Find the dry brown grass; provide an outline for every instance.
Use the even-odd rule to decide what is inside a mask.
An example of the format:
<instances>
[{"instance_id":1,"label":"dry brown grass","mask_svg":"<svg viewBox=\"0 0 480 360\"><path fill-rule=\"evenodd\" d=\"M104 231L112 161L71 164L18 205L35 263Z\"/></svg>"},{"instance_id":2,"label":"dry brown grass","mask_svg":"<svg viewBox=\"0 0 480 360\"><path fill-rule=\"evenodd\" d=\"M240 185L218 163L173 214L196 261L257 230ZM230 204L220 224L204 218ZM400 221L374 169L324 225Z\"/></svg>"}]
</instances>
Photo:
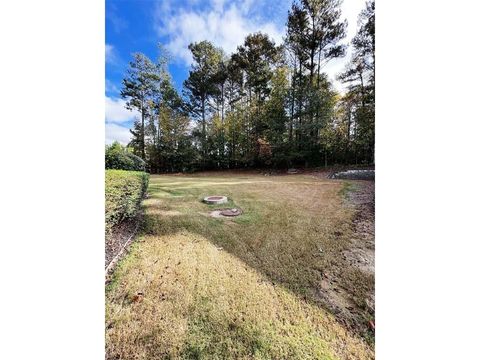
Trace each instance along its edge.
<instances>
[{"instance_id":1,"label":"dry brown grass","mask_svg":"<svg viewBox=\"0 0 480 360\"><path fill-rule=\"evenodd\" d=\"M114 274L114 280L106 291L107 327L106 333L107 357L113 359L160 359L167 358L245 359L370 359L374 357L372 349L362 339L339 323L324 307L321 291L325 275L337 277L339 282L351 287L353 278L359 285L358 294L354 288L352 298L365 296L362 292L372 286L369 278L348 268L342 271L341 252L348 247L353 210L344 206L340 192L343 183L304 176L265 177L252 175L206 177L182 177L152 176L149 191L150 197L145 201L146 219L144 233ZM204 214L217 207L203 204L199 199L212 194L228 195L232 204L243 209L245 214L232 220L211 218Z\"/></svg>"}]
</instances>

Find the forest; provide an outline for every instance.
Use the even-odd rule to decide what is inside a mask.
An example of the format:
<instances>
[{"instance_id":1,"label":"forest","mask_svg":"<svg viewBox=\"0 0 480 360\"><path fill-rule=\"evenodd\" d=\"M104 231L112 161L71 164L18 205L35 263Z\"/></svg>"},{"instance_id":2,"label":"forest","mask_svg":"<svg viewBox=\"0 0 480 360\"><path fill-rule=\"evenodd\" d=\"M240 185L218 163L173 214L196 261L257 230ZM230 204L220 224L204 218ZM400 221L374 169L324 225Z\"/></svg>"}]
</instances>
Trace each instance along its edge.
<instances>
[{"instance_id":1,"label":"forest","mask_svg":"<svg viewBox=\"0 0 480 360\"><path fill-rule=\"evenodd\" d=\"M131 130L132 138L126 150L144 159L148 172L155 173L252 167L259 168L313 167L341 164L374 165L375 110L375 1L368 1L358 18L358 31L349 45L342 44L348 26L356 26L341 20L340 0L302 0L293 3L289 11L283 43L277 45L265 34L259 32L248 35L234 53L228 55L220 48L206 40L188 45L194 62L179 94L168 71L169 55L165 48L159 45L159 57L154 61L141 53L135 53L123 81L121 96L126 100L127 108L139 113ZM324 70L329 60L349 56L346 67L335 77L346 87L342 93L336 90Z\"/></svg>"}]
</instances>

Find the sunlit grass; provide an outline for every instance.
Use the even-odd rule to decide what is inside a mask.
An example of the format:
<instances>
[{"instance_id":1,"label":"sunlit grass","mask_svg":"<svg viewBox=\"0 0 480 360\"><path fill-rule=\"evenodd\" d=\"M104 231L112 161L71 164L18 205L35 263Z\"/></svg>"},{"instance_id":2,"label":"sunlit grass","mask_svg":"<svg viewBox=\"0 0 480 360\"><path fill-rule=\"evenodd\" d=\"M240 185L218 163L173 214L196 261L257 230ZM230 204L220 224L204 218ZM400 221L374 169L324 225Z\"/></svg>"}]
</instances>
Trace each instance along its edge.
<instances>
[{"instance_id":1,"label":"sunlit grass","mask_svg":"<svg viewBox=\"0 0 480 360\"><path fill-rule=\"evenodd\" d=\"M322 275L340 262L339 254L348 244L349 222L353 214L352 210L342 205L342 183L305 176L264 177L260 176L225 176L205 177L151 176L149 198L144 201L146 216L143 234L114 274L114 281L107 290L107 354L109 358L134 359L185 358L228 359L368 359L374 356L370 347L357 336L348 332L326 311L316 299ZM224 207L240 207L245 214L231 219L209 218L208 211ZM227 195L230 204L206 205L200 200L207 195ZM345 271L345 283L352 279L362 284L362 275ZM144 294L139 300L137 293Z\"/></svg>"}]
</instances>

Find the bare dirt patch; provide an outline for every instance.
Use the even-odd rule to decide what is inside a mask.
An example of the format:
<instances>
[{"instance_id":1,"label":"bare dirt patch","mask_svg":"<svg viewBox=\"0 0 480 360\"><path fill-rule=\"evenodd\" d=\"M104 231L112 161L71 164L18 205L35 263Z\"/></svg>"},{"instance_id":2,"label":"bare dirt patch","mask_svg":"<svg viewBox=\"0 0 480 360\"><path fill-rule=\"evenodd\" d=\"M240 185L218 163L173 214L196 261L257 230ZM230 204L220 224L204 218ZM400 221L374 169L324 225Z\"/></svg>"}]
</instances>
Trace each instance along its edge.
<instances>
[{"instance_id":1,"label":"bare dirt patch","mask_svg":"<svg viewBox=\"0 0 480 360\"><path fill-rule=\"evenodd\" d=\"M231 209L226 209L221 211L220 214L224 216L231 217L233 217L238 216L242 214L242 210L238 208L233 208Z\"/></svg>"},{"instance_id":2,"label":"bare dirt patch","mask_svg":"<svg viewBox=\"0 0 480 360\"><path fill-rule=\"evenodd\" d=\"M354 221L355 235L352 239L353 246L350 250L344 252L345 256L350 260L351 265L368 272L374 273L375 247L374 237L375 231L374 221L375 215L375 183L371 181L359 181L355 183L357 190L347 193L347 200L356 207L357 211Z\"/></svg>"},{"instance_id":3,"label":"bare dirt patch","mask_svg":"<svg viewBox=\"0 0 480 360\"><path fill-rule=\"evenodd\" d=\"M111 262L123 249L127 242L134 236L137 231L142 218L142 214L139 214L134 218L126 220L119 224L113 229L111 234L107 235L105 239L105 268L107 268Z\"/></svg>"},{"instance_id":4,"label":"bare dirt patch","mask_svg":"<svg viewBox=\"0 0 480 360\"><path fill-rule=\"evenodd\" d=\"M374 336L375 299L374 290L375 258L374 223L375 204L374 195L375 182L371 181L355 181L346 195L345 206L354 208L355 212L351 226L352 230L348 247L341 252L341 259L327 272L323 273L323 279L318 294L319 299L324 302L334 315L348 327L361 334L366 338L373 340ZM334 235L341 236L340 232Z\"/></svg>"}]
</instances>

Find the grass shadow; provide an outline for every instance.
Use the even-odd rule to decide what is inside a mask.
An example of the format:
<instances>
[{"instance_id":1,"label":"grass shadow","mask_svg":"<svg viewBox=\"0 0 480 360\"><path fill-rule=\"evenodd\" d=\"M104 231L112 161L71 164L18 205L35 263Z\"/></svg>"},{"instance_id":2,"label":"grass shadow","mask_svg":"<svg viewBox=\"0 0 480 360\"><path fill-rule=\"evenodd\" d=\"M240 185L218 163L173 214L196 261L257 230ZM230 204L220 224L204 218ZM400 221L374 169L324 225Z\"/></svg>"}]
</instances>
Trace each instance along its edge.
<instances>
[{"instance_id":1,"label":"grass shadow","mask_svg":"<svg viewBox=\"0 0 480 360\"><path fill-rule=\"evenodd\" d=\"M347 271L341 254L348 246L352 230L350 221L353 217L352 211L339 205L344 195L353 189L350 183L324 181L320 184L303 178L301 184L294 184L291 177L287 183L270 184L255 183L251 184L219 185L204 184L185 189L179 180L173 187L162 186L161 181L168 182L169 178L161 179L159 184L153 177L149 191L150 197L168 211L179 211L179 216L146 215L141 230L142 236L173 236L181 232L197 234L211 242L215 247L223 249L259 273L270 283L284 288L303 301L327 311L340 322L368 340L369 333L362 333L340 313L331 308L322 296L322 289L326 279L336 278L338 288L360 284L359 289L346 289L357 295L360 309L362 293L372 289L372 277L366 277L361 273ZM209 211L227 207L240 207L244 212L241 216L231 219L221 219L205 216ZM209 205L202 203L203 197L214 193L228 196L229 204ZM191 358L204 354L209 348L192 340L189 346ZM368 318L368 310L358 316ZM156 206L151 203L146 207Z\"/></svg>"}]
</instances>

